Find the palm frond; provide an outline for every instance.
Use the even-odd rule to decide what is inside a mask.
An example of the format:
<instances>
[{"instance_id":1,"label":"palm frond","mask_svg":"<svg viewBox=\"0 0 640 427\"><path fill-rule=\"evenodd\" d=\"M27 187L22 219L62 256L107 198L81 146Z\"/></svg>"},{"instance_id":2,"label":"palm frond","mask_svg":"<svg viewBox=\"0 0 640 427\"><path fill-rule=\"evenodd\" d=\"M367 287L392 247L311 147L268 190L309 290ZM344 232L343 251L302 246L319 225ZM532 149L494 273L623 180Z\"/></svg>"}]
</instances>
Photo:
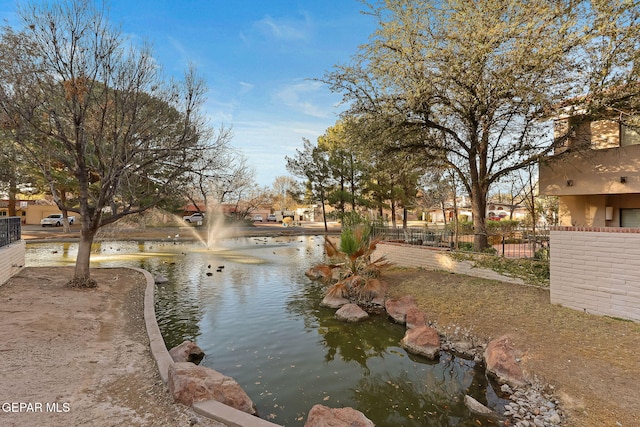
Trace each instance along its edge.
<instances>
[{"instance_id":1,"label":"palm frond","mask_svg":"<svg viewBox=\"0 0 640 427\"><path fill-rule=\"evenodd\" d=\"M337 256L340 252L337 246L326 236L324 238L324 248L326 253L329 258L333 258Z\"/></svg>"},{"instance_id":2,"label":"palm frond","mask_svg":"<svg viewBox=\"0 0 640 427\"><path fill-rule=\"evenodd\" d=\"M348 291L347 286L343 281L339 281L327 289L326 295L332 297L339 297L346 298L348 295Z\"/></svg>"},{"instance_id":3,"label":"palm frond","mask_svg":"<svg viewBox=\"0 0 640 427\"><path fill-rule=\"evenodd\" d=\"M377 279L373 278L368 280L363 284L358 291L359 298L366 301L370 301L375 298L381 296L384 292L384 287L382 283Z\"/></svg>"}]
</instances>

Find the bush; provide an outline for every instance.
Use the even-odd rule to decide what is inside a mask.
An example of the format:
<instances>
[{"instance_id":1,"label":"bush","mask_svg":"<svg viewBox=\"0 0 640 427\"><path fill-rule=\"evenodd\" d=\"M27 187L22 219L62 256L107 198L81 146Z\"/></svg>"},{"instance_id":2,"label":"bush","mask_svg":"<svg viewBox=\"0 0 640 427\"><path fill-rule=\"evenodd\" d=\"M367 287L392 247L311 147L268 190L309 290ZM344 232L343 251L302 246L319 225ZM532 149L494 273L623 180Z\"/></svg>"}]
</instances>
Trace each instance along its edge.
<instances>
[{"instance_id":1,"label":"bush","mask_svg":"<svg viewBox=\"0 0 640 427\"><path fill-rule=\"evenodd\" d=\"M548 287L550 278L549 263L548 259L544 260L528 259L513 259L495 256L457 252L452 252L449 256L458 261L471 261L474 267L486 268L503 275L522 279L526 284L542 287Z\"/></svg>"},{"instance_id":2,"label":"bush","mask_svg":"<svg viewBox=\"0 0 640 427\"><path fill-rule=\"evenodd\" d=\"M534 258L534 259L539 260L546 261L544 260L549 260L549 249L547 248L542 248L535 251Z\"/></svg>"},{"instance_id":3,"label":"bush","mask_svg":"<svg viewBox=\"0 0 640 427\"><path fill-rule=\"evenodd\" d=\"M466 251L469 252L473 251L473 243L471 242L458 242L458 250L462 251Z\"/></svg>"}]
</instances>

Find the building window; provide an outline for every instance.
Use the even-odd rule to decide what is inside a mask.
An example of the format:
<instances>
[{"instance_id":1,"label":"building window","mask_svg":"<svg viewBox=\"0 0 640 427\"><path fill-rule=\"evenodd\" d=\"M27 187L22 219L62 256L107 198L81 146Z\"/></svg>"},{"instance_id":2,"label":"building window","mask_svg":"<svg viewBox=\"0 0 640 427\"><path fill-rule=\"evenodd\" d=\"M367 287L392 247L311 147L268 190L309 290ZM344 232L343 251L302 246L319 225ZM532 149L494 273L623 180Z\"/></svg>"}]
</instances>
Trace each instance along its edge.
<instances>
[{"instance_id":1,"label":"building window","mask_svg":"<svg viewBox=\"0 0 640 427\"><path fill-rule=\"evenodd\" d=\"M627 125L621 124L620 133L621 136L620 141L620 146L639 145L640 143L640 134L637 129L633 129Z\"/></svg>"},{"instance_id":2,"label":"building window","mask_svg":"<svg viewBox=\"0 0 640 427\"><path fill-rule=\"evenodd\" d=\"M635 209L620 209L620 223L621 227L640 228L640 208Z\"/></svg>"}]
</instances>

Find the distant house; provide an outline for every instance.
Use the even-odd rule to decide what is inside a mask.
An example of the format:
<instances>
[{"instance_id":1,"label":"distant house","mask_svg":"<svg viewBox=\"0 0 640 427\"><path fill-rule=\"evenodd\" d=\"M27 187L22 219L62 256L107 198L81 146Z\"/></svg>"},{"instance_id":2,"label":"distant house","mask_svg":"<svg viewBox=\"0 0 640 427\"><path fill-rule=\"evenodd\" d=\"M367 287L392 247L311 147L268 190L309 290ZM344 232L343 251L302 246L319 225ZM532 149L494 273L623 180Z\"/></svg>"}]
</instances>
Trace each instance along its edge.
<instances>
[{"instance_id":1,"label":"distant house","mask_svg":"<svg viewBox=\"0 0 640 427\"><path fill-rule=\"evenodd\" d=\"M15 202L16 216L20 217L22 225L40 225L40 220L51 214L61 213L59 207L49 198L43 198L32 200L16 200ZM9 215L9 200L3 199L5 200L0 200L0 217L5 217ZM81 222L81 217L77 215L76 218L76 223ZM71 212L69 215L73 215Z\"/></svg>"},{"instance_id":2,"label":"distant house","mask_svg":"<svg viewBox=\"0 0 640 427\"><path fill-rule=\"evenodd\" d=\"M640 134L622 121L623 116L605 118L598 120L581 120L573 133L569 135L563 147L557 148L555 153L540 163L539 179L541 195L559 196L560 225L567 226L606 227L640 227ZM573 115L556 118L554 127L557 135L567 131L569 124L581 117Z\"/></svg>"},{"instance_id":3,"label":"distant house","mask_svg":"<svg viewBox=\"0 0 640 427\"><path fill-rule=\"evenodd\" d=\"M492 220L517 220L521 221L527 218L529 214L525 207L518 205L511 205L507 203L503 203L496 201L488 201L486 208L486 218ZM455 216L455 212L452 201L447 201L444 210L440 207L430 207L425 211L428 215L429 221L433 223L444 223L446 218L446 223L453 222ZM465 197L461 197L457 203L458 216L464 218L469 221L472 221L472 210Z\"/></svg>"}]
</instances>

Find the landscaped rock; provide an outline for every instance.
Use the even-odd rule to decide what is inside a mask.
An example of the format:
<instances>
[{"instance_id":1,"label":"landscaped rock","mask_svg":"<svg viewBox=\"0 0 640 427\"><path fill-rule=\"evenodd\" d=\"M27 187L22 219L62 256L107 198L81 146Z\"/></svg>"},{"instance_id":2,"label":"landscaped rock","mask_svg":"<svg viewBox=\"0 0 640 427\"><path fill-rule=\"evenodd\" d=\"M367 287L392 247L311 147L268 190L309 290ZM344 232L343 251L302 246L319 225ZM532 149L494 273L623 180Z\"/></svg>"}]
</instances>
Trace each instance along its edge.
<instances>
[{"instance_id":1,"label":"landscaped rock","mask_svg":"<svg viewBox=\"0 0 640 427\"><path fill-rule=\"evenodd\" d=\"M493 411L469 395L465 395L464 402L468 409L474 414L488 417L497 415Z\"/></svg>"},{"instance_id":2,"label":"landscaped rock","mask_svg":"<svg viewBox=\"0 0 640 427\"><path fill-rule=\"evenodd\" d=\"M310 410L306 421L304 427L325 427L329 426L334 427L375 427L374 423L370 420L362 413L350 407L340 408L330 408L316 403Z\"/></svg>"},{"instance_id":3,"label":"landscaped rock","mask_svg":"<svg viewBox=\"0 0 640 427\"><path fill-rule=\"evenodd\" d=\"M305 271L305 275L312 280L318 280L329 281L332 277L332 270L333 270L330 266L323 264L312 267Z\"/></svg>"},{"instance_id":4,"label":"landscaped rock","mask_svg":"<svg viewBox=\"0 0 640 427\"><path fill-rule=\"evenodd\" d=\"M181 362L170 365L168 372L168 388L176 402L189 406L196 402L208 400L214 400L249 414L256 414L255 406L249 397L235 380L212 369L195 365L189 362Z\"/></svg>"},{"instance_id":5,"label":"landscaped rock","mask_svg":"<svg viewBox=\"0 0 640 427\"><path fill-rule=\"evenodd\" d=\"M346 304L336 311L335 317L341 320L348 322L358 322L363 320L369 317L368 313L361 308L356 304L349 303L351 304Z\"/></svg>"},{"instance_id":6,"label":"landscaped rock","mask_svg":"<svg viewBox=\"0 0 640 427\"><path fill-rule=\"evenodd\" d=\"M164 284L168 282L168 280L165 276L159 275L158 275L154 277L154 283L157 284Z\"/></svg>"},{"instance_id":7,"label":"landscaped rock","mask_svg":"<svg viewBox=\"0 0 640 427\"><path fill-rule=\"evenodd\" d=\"M428 326L424 325L407 330L400 344L406 350L411 353L421 355L430 359L435 359L438 357L440 349L440 340L438 332L434 329Z\"/></svg>"},{"instance_id":8,"label":"landscaped rock","mask_svg":"<svg viewBox=\"0 0 640 427\"><path fill-rule=\"evenodd\" d=\"M191 362L197 365L199 365L203 358L204 358L205 354L201 348L191 341L184 341L184 342L168 351L174 362Z\"/></svg>"},{"instance_id":9,"label":"landscaped rock","mask_svg":"<svg viewBox=\"0 0 640 427\"><path fill-rule=\"evenodd\" d=\"M332 296L327 295L323 299L320 304L322 306L337 309L349 303L348 299L342 297Z\"/></svg>"},{"instance_id":10,"label":"landscaped rock","mask_svg":"<svg viewBox=\"0 0 640 427\"><path fill-rule=\"evenodd\" d=\"M416 327L423 326L427 324L427 316L423 311L416 307L409 307L406 313L406 327L410 329Z\"/></svg>"},{"instance_id":11,"label":"landscaped rock","mask_svg":"<svg viewBox=\"0 0 640 427\"><path fill-rule=\"evenodd\" d=\"M406 317L407 311L411 308L417 308L415 300L410 296L404 296L398 299L389 299L385 301L385 308L389 316L396 322L402 324L406 324Z\"/></svg>"},{"instance_id":12,"label":"landscaped rock","mask_svg":"<svg viewBox=\"0 0 640 427\"><path fill-rule=\"evenodd\" d=\"M515 357L515 348L510 342L508 337L505 336L492 340L487 346L484 353L484 357L486 365L486 372L500 384L508 384L512 387L520 387L528 384L523 372Z\"/></svg>"},{"instance_id":13,"label":"landscaped rock","mask_svg":"<svg viewBox=\"0 0 640 427\"><path fill-rule=\"evenodd\" d=\"M370 305L376 306L382 308L384 308L385 304L385 296L380 296L373 298L370 303L372 304Z\"/></svg>"}]
</instances>

